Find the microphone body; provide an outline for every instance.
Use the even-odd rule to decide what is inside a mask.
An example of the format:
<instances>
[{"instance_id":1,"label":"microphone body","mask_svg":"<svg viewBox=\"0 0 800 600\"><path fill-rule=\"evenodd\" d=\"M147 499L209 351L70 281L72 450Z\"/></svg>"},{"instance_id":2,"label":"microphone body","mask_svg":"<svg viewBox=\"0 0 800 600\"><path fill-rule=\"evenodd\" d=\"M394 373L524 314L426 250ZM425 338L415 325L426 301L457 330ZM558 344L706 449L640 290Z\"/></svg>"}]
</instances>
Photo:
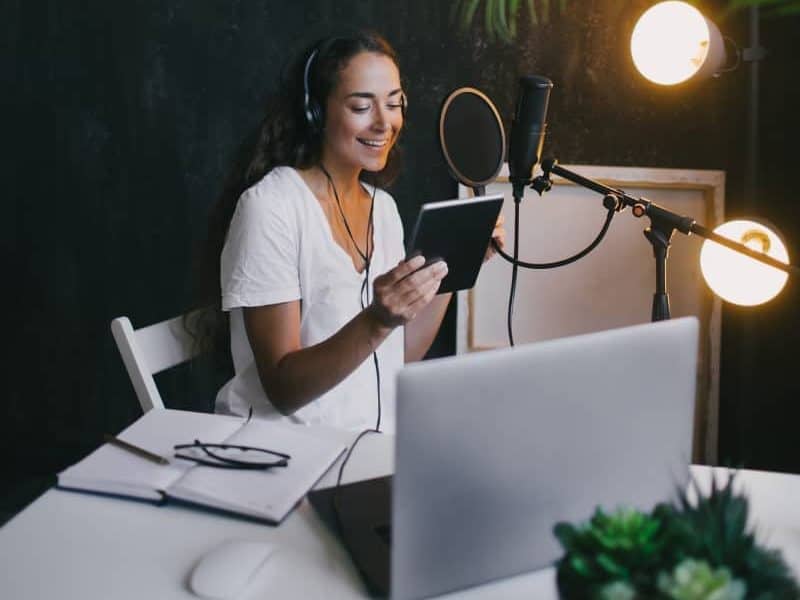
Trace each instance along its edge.
<instances>
[{"instance_id":1,"label":"microphone body","mask_svg":"<svg viewBox=\"0 0 800 600\"><path fill-rule=\"evenodd\" d=\"M520 77L518 96L511 131L508 157L510 180L513 187L515 200L519 202L523 196L525 186L531 183L533 169L540 159L546 131L546 117L552 83L548 78L537 76Z\"/></svg>"}]
</instances>

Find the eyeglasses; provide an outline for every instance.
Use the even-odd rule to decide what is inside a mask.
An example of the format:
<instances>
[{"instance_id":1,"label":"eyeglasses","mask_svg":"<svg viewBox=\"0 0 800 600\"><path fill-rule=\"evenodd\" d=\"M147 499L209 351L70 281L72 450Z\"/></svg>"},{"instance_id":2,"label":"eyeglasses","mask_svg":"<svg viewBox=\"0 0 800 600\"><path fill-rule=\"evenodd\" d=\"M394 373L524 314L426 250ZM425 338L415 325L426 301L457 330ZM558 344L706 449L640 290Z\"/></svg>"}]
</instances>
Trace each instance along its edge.
<instances>
[{"instance_id":1,"label":"eyeglasses","mask_svg":"<svg viewBox=\"0 0 800 600\"><path fill-rule=\"evenodd\" d=\"M265 470L277 467L287 467L291 455L267 449L255 447L226 444L219 444L203 443L196 439L193 443L174 445L175 457L196 462L201 465L218 468L237 469ZM266 455L277 457L271 460L266 460ZM188 449L190 453L183 453L179 451Z\"/></svg>"}]
</instances>

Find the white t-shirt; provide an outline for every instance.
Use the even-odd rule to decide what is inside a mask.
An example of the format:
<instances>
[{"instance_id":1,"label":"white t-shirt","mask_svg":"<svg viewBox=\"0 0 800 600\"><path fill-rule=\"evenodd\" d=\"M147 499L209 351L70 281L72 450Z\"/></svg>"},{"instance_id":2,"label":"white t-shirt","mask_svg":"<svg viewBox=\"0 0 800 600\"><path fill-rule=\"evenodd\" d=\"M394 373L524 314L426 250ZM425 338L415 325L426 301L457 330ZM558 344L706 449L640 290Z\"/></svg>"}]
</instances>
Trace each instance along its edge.
<instances>
[{"instance_id":1,"label":"white t-shirt","mask_svg":"<svg viewBox=\"0 0 800 600\"><path fill-rule=\"evenodd\" d=\"M260 384L253 355L244 326L242 308L301 300L300 338L302 346L307 347L329 338L361 311L361 289L365 274L357 272L350 256L334 239L328 221L318 200L299 174L292 167L276 167L239 197L221 257L222 309L230 312L231 351L236 375L220 389L216 401L216 411L246 416L251 406L256 416L271 419L285 419L296 423L323 424L354 430L375 427L377 418L377 379L372 356L368 357L354 372L334 388L288 417L281 415L270 402ZM397 265L404 256L402 223L392 196L377 189L374 202L374 246L369 275L370 298L374 279ZM381 390L381 430L394 432L395 405L394 400L395 375L404 363L404 335L402 327L397 327L378 348Z\"/></svg>"}]
</instances>

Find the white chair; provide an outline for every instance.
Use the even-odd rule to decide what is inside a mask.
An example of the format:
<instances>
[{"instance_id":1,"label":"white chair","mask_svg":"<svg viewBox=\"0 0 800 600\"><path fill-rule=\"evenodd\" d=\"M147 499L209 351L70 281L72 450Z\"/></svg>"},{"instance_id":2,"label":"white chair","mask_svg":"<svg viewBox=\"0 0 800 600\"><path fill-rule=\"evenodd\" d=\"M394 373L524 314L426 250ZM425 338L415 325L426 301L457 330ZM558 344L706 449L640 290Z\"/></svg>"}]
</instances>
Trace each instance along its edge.
<instances>
[{"instance_id":1,"label":"white chair","mask_svg":"<svg viewBox=\"0 0 800 600\"><path fill-rule=\"evenodd\" d=\"M164 403L154 381L153 375L189 360L198 354L199 350L192 337L185 329L183 315L135 330L127 316L122 316L111 320L111 331L144 413L154 408L164 409Z\"/></svg>"}]
</instances>

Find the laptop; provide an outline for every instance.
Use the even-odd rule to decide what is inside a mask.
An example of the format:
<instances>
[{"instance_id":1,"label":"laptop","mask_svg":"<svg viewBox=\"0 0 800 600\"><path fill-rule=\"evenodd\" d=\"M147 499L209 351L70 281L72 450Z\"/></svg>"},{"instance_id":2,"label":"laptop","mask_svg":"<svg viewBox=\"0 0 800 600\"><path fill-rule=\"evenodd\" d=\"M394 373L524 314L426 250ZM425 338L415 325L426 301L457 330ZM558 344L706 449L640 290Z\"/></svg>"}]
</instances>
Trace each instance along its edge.
<instances>
[{"instance_id":1,"label":"laptop","mask_svg":"<svg viewBox=\"0 0 800 600\"><path fill-rule=\"evenodd\" d=\"M609 509L624 506L647 510L687 484L691 450L696 380L698 322L692 317L417 363L407 366L398 374L395 476L311 492L312 503L328 523L335 523L372 593L401 600L428 597L552 565L563 554L552 532L556 522L588 520L597 505ZM338 518L331 510L334 494L339 508Z\"/></svg>"}]
</instances>

